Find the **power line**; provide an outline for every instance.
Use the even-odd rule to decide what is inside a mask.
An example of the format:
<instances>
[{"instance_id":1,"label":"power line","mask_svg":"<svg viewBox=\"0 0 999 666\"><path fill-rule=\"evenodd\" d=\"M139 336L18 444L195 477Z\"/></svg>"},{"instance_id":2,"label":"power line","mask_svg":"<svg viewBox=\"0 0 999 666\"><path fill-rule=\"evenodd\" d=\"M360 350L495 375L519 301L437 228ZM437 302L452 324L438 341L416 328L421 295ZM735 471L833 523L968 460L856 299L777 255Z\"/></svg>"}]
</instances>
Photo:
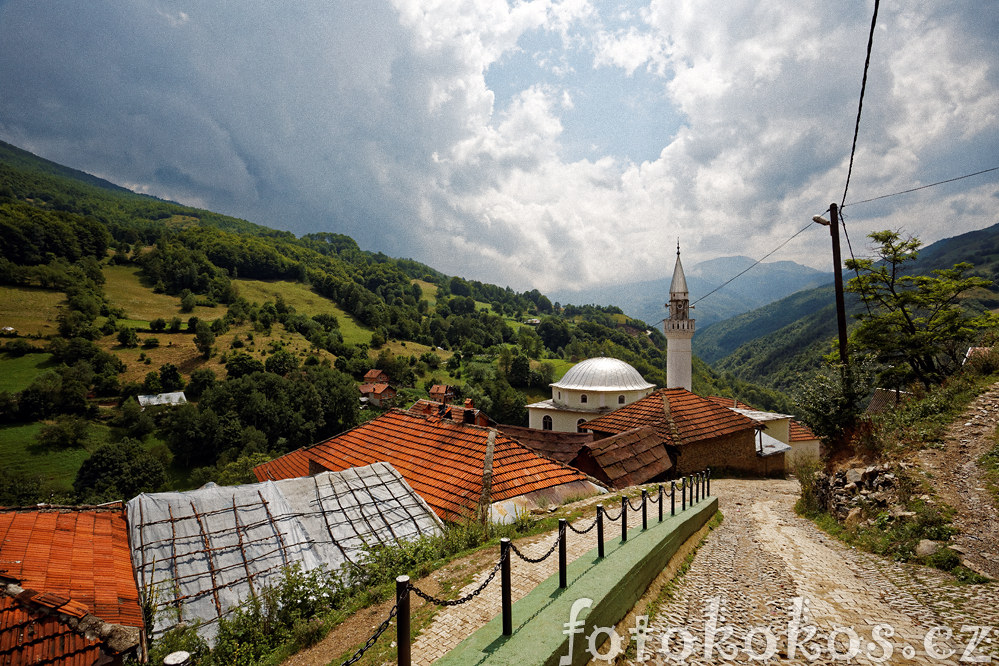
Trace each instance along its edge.
<instances>
[{"instance_id":1,"label":"power line","mask_svg":"<svg viewBox=\"0 0 999 666\"><path fill-rule=\"evenodd\" d=\"M781 243L771 251L745 269L728 280L706 294L691 303L693 305L723 288L755 267L789 243L793 239L808 229L812 227L810 223Z\"/></svg>"},{"instance_id":2,"label":"power line","mask_svg":"<svg viewBox=\"0 0 999 666\"><path fill-rule=\"evenodd\" d=\"M870 202L913 192L964 179L983 174L999 170L999 166L995 167L960 176L913 188L889 194L882 195L860 201L854 202L847 205L852 206Z\"/></svg>"},{"instance_id":3,"label":"power line","mask_svg":"<svg viewBox=\"0 0 999 666\"><path fill-rule=\"evenodd\" d=\"M851 178L859 131L862 109L873 45L875 29L879 6L879 0L875 0L874 9L871 24L863 75L857 115L855 124L855 128L849 163L848 172L840 207L842 208L846 198Z\"/></svg>"}]
</instances>

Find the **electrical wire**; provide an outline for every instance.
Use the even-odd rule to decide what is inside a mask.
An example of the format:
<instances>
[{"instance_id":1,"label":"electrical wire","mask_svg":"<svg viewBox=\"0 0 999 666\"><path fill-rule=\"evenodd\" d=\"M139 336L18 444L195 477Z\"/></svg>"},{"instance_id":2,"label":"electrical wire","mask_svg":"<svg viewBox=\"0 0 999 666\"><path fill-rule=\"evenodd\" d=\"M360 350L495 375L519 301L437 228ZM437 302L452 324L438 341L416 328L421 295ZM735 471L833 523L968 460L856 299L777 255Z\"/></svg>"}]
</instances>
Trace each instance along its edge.
<instances>
[{"instance_id":1,"label":"electrical wire","mask_svg":"<svg viewBox=\"0 0 999 666\"><path fill-rule=\"evenodd\" d=\"M882 195L859 201L852 202L847 206L853 206L892 197L910 193L948 183L999 170L999 166L960 176L913 188L889 194Z\"/></svg>"},{"instance_id":2,"label":"electrical wire","mask_svg":"<svg viewBox=\"0 0 999 666\"><path fill-rule=\"evenodd\" d=\"M848 172L840 207L842 208L845 202L851 178L858 137L864 97L866 88L868 74L870 63L876 24L879 7L879 0L875 0L866 55L859 102L854 134L849 163Z\"/></svg>"},{"instance_id":3,"label":"electrical wire","mask_svg":"<svg viewBox=\"0 0 999 666\"><path fill-rule=\"evenodd\" d=\"M793 239L808 229L812 227L812 223L801 229L751 265L714 289L691 303L693 305L723 288L755 267L789 243Z\"/></svg>"}]
</instances>

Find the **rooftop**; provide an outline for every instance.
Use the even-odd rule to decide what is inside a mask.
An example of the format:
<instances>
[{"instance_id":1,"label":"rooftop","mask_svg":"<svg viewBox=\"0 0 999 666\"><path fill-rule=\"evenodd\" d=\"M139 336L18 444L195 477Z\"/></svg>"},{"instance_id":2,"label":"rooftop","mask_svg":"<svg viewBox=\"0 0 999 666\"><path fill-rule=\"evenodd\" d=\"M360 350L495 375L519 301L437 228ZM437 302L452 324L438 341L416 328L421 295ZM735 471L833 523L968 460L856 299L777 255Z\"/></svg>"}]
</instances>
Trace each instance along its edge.
<instances>
[{"instance_id":1,"label":"rooftop","mask_svg":"<svg viewBox=\"0 0 999 666\"><path fill-rule=\"evenodd\" d=\"M616 488L622 488L647 482L662 475L672 468L673 464L663 444L663 439L652 427L641 427L630 430L584 445L573 463L590 474Z\"/></svg>"},{"instance_id":2,"label":"rooftop","mask_svg":"<svg viewBox=\"0 0 999 666\"><path fill-rule=\"evenodd\" d=\"M459 520L475 513L483 496L483 481L486 453L490 438L494 437L490 501L496 502L574 482L587 482L586 476L577 470L538 455L526 447L493 429L395 409L336 437L290 453L255 468L254 473L261 480L306 476L317 470L337 471L378 462L389 462L442 519Z\"/></svg>"},{"instance_id":3,"label":"rooftop","mask_svg":"<svg viewBox=\"0 0 999 666\"><path fill-rule=\"evenodd\" d=\"M51 507L24 509L0 509L0 659L5 663L40 663L93 664L105 651L113 653L138 646L143 619L138 592L131 565L125 517L122 504L117 503L98 507ZM91 615L101 626L118 625L104 643L77 633L75 620ZM24 592L11 597L19 586Z\"/></svg>"},{"instance_id":4,"label":"rooftop","mask_svg":"<svg viewBox=\"0 0 999 666\"><path fill-rule=\"evenodd\" d=\"M608 414L583 424L582 428L595 432L599 438L602 433L610 435L645 426L653 428L666 443L677 445L714 438L757 427L758 422L706 398L701 397L682 388L659 389L648 396ZM674 426L680 441L676 441L673 430ZM669 405L669 415L664 407Z\"/></svg>"},{"instance_id":5,"label":"rooftop","mask_svg":"<svg viewBox=\"0 0 999 666\"><path fill-rule=\"evenodd\" d=\"M558 381L550 385L553 387L568 390L610 391L651 389L655 386L647 382L636 369L626 362L613 358L599 357L585 360L575 365Z\"/></svg>"}]
</instances>

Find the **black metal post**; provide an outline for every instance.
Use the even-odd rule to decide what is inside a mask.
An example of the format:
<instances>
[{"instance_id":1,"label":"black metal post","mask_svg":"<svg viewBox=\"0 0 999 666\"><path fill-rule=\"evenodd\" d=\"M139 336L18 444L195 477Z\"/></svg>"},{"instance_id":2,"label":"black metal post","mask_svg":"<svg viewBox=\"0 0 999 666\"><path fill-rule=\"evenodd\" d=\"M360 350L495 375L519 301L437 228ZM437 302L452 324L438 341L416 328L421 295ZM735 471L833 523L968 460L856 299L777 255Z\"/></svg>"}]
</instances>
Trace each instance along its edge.
<instances>
[{"instance_id":1,"label":"black metal post","mask_svg":"<svg viewBox=\"0 0 999 666\"><path fill-rule=\"evenodd\" d=\"M676 484L675 480L671 480L671 516L675 516L675 502L676 488Z\"/></svg>"},{"instance_id":2,"label":"black metal post","mask_svg":"<svg viewBox=\"0 0 999 666\"><path fill-rule=\"evenodd\" d=\"M405 575L396 577L397 631L397 659L399 666L411 666L411 640L410 597L409 593L410 583L410 577Z\"/></svg>"},{"instance_id":3,"label":"black metal post","mask_svg":"<svg viewBox=\"0 0 999 666\"><path fill-rule=\"evenodd\" d=\"M694 475L692 474L688 476L689 502L691 506L693 506L694 500Z\"/></svg>"},{"instance_id":4,"label":"black metal post","mask_svg":"<svg viewBox=\"0 0 999 666\"><path fill-rule=\"evenodd\" d=\"M567 586L567 577L566 573L567 561L567 546L566 542L567 532L567 520L564 518L559 518L559 587L564 590Z\"/></svg>"},{"instance_id":5,"label":"black metal post","mask_svg":"<svg viewBox=\"0 0 999 666\"><path fill-rule=\"evenodd\" d=\"M603 508L603 504L597 504L597 514L596 518L597 524L598 555L599 559L604 557L604 543Z\"/></svg>"},{"instance_id":6,"label":"black metal post","mask_svg":"<svg viewBox=\"0 0 999 666\"><path fill-rule=\"evenodd\" d=\"M511 567L511 543L509 538L502 538L500 543L501 545L501 586L503 635L508 636L512 635Z\"/></svg>"},{"instance_id":7,"label":"black metal post","mask_svg":"<svg viewBox=\"0 0 999 666\"><path fill-rule=\"evenodd\" d=\"M662 484L658 484L658 521L662 523L663 517L663 488Z\"/></svg>"},{"instance_id":8,"label":"black metal post","mask_svg":"<svg viewBox=\"0 0 999 666\"><path fill-rule=\"evenodd\" d=\"M622 496L621 512L622 530L621 541L626 543L627 539L627 520L628 500L626 496Z\"/></svg>"},{"instance_id":9,"label":"black metal post","mask_svg":"<svg viewBox=\"0 0 999 666\"><path fill-rule=\"evenodd\" d=\"M710 468L707 468L706 473L707 478L706 483L706 495L710 497L710 488L711 472Z\"/></svg>"},{"instance_id":10,"label":"black metal post","mask_svg":"<svg viewBox=\"0 0 999 666\"><path fill-rule=\"evenodd\" d=\"M694 491L695 495L694 499L695 503L700 501L700 492L701 476L699 472L695 474L695 480Z\"/></svg>"},{"instance_id":11,"label":"black metal post","mask_svg":"<svg viewBox=\"0 0 999 666\"><path fill-rule=\"evenodd\" d=\"M647 529L647 491L643 487L642 492L642 527L643 531Z\"/></svg>"},{"instance_id":12,"label":"black metal post","mask_svg":"<svg viewBox=\"0 0 999 666\"><path fill-rule=\"evenodd\" d=\"M686 507L687 487L687 481L688 477L683 477L681 480L682 485L681 490L681 499L682 497L681 511L685 511Z\"/></svg>"}]
</instances>

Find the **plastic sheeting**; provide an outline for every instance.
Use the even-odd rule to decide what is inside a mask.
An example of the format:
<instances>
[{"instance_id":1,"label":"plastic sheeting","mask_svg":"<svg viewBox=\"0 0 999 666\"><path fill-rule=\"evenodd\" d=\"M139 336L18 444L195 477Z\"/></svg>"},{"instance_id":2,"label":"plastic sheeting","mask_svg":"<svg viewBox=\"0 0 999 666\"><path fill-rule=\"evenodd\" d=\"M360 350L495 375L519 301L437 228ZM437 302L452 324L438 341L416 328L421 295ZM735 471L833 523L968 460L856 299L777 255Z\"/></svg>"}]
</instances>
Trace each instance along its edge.
<instances>
[{"instance_id":1,"label":"plastic sheeting","mask_svg":"<svg viewBox=\"0 0 999 666\"><path fill-rule=\"evenodd\" d=\"M441 533L441 521L390 464L378 463L367 466L287 480L229 487L210 484L194 491L142 494L127 503L130 542L137 581L145 599L154 606L153 637L182 622L201 621L201 635L210 641L214 640L217 619L247 600L263 587L277 583L285 568L296 563L306 572L323 566L335 570L348 561L357 563L365 548Z\"/></svg>"}]
</instances>

